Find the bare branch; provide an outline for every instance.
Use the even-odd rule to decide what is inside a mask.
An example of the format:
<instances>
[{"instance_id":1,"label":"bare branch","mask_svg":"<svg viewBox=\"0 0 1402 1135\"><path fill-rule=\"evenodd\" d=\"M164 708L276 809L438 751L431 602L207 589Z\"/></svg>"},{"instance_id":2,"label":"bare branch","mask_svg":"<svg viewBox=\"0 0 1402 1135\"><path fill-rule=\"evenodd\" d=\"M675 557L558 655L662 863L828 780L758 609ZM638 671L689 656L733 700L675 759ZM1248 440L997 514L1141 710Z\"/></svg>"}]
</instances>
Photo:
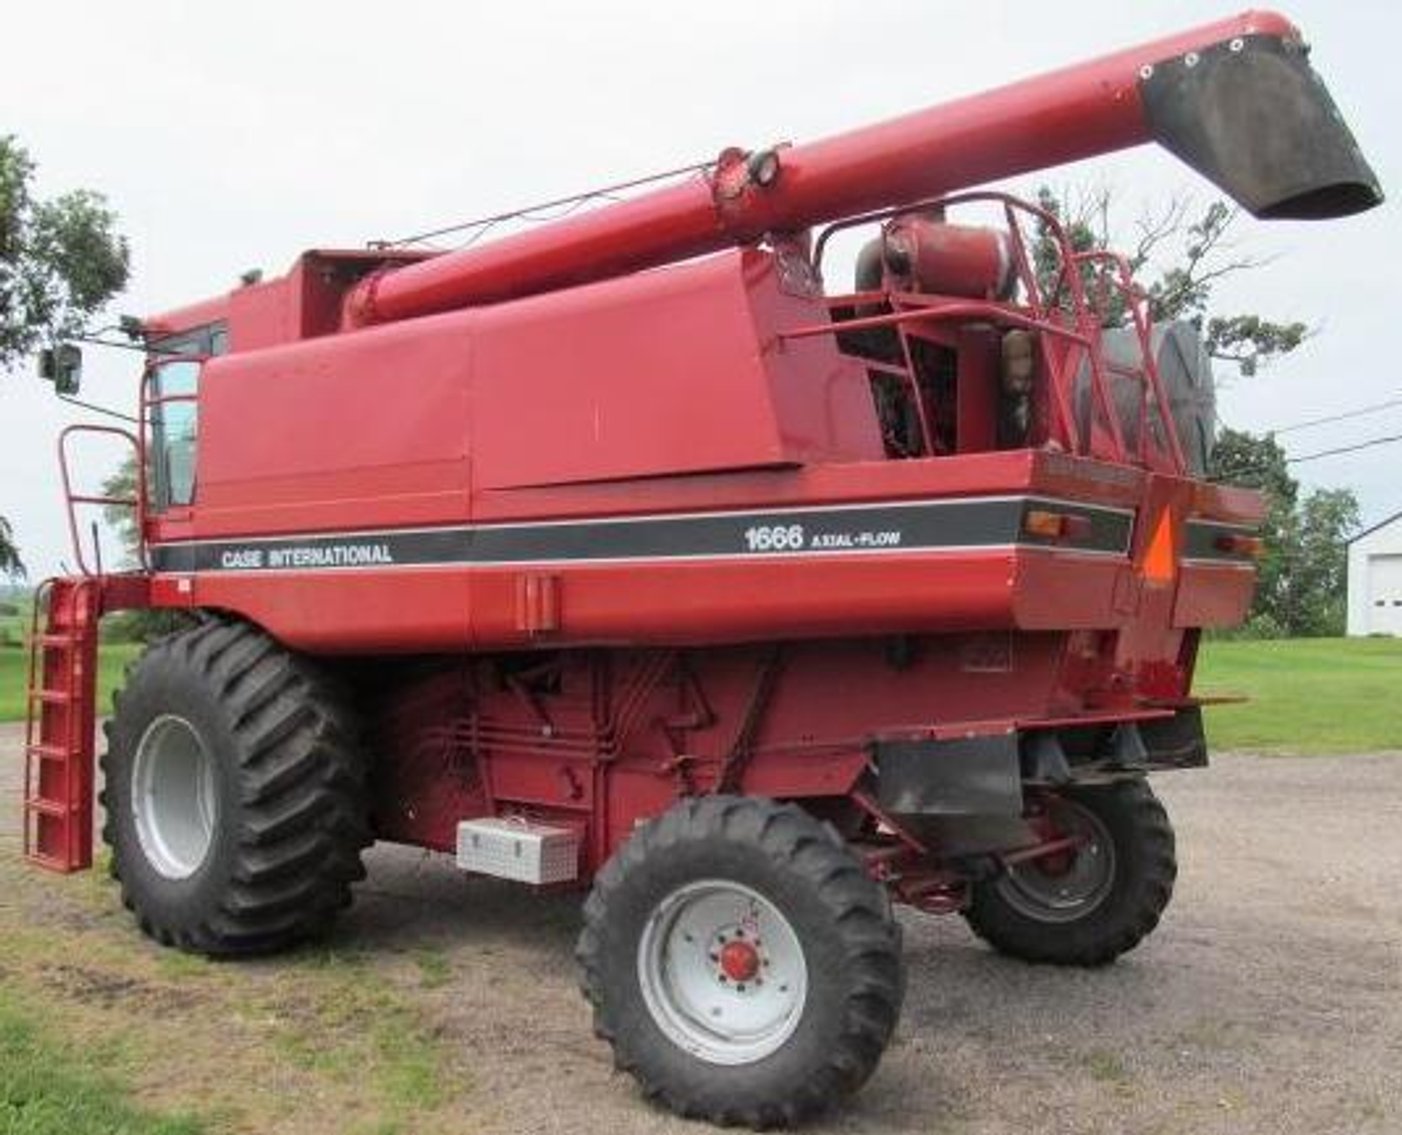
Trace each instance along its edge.
<instances>
[{"instance_id":1,"label":"bare branch","mask_svg":"<svg viewBox=\"0 0 1402 1135\"><path fill-rule=\"evenodd\" d=\"M1137 272L1147 263L1156 248L1164 241L1181 231L1187 211L1193 202L1189 196L1180 194L1170 198L1161 215L1155 216L1147 212L1143 213L1136 222L1139 238L1134 251L1129 257L1131 268Z\"/></svg>"}]
</instances>

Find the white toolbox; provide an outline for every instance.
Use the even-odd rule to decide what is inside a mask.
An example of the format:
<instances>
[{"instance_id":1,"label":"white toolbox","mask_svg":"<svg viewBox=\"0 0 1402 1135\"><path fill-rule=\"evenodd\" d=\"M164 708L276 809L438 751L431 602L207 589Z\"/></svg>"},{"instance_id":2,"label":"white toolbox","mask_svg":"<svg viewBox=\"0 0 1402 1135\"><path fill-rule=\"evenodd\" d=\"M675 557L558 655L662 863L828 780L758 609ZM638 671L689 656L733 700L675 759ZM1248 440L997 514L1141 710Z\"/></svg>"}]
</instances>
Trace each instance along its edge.
<instances>
[{"instance_id":1,"label":"white toolbox","mask_svg":"<svg viewBox=\"0 0 1402 1135\"><path fill-rule=\"evenodd\" d=\"M485 818L460 821L457 828L457 865L466 871L535 884L550 884L574 880L578 873L578 836L574 830L533 823L517 818Z\"/></svg>"}]
</instances>

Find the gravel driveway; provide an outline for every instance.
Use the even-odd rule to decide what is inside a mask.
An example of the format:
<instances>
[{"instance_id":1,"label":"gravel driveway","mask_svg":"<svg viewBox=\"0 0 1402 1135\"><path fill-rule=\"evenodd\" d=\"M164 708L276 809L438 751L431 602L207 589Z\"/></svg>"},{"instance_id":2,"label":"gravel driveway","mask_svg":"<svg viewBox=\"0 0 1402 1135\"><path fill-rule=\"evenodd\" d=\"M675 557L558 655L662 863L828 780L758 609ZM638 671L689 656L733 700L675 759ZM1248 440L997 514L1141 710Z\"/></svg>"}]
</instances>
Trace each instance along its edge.
<instances>
[{"instance_id":1,"label":"gravel driveway","mask_svg":"<svg viewBox=\"0 0 1402 1135\"><path fill-rule=\"evenodd\" d=\"M1062 1132L1306 1135L1402 1131L1402 755L1298 758L1226 755L1205 772L1166 775L1155 781L1179 830L1180 880L1167 920L1143 946L1107 970L1087 972L1031 967L998 958L975 942L959 919L905 915L909 988L899 1032L876 1076L848 1108L813 1131L945 1133ZM592 1039L571 962L579 899L532 894L504 883L463 878L443 859L383 846L370 853L370 876L337 934L337 944L364 948L371 969L427 947L446 959L446 980L414 993L440 1041L461 1056L466 1099L453 1130L527 1132L693 1132L706 1129L654 1112L638 1100L629 1080L612 1074L606 1049ZM0 854L4 860L0 921L30 917L48 890L14 868L19 732L0 725ZM325 1111L306 1114L286 1130L340 1132L353 1124Z\"/></svg>"}]
</instances>

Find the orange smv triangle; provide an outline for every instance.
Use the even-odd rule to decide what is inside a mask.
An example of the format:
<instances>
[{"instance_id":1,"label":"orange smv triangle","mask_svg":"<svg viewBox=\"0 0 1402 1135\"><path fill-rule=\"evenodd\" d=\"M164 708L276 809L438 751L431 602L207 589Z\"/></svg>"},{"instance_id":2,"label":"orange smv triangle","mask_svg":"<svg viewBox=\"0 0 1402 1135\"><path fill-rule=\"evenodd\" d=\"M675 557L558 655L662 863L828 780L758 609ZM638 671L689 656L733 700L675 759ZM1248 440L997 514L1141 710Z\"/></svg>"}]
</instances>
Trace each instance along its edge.
<instances>
[{"instance_id":1,"label":"orange smv triangle","mask_svg":"<svg viewBox=\"0 0 1402 1135\"><path fill-rule=\"evenodd\" d=\"M1171 509L1166 508L1161 514L1143 561L1143 575L1146 582L1162 584L1171 583L1176 575L1175 535Z\"/></svg>"}]
</instances>

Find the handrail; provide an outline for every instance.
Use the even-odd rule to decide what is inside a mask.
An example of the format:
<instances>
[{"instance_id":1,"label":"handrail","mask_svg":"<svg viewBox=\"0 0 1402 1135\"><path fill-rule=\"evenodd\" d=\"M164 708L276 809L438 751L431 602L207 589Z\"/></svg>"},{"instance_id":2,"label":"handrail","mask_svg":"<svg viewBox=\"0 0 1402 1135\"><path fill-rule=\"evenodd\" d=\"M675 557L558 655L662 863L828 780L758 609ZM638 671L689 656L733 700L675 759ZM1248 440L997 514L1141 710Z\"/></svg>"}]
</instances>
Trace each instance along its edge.
<instances>
[{"instance_id":1,"label":"handrail","mask_svg":"<svg viewBox=\"0 0 1402 1135\"><path fill-rule=\"evenodd\" d=\"M1153 390L1161 427L1173 461L1178 471L1186 471L1187 465L1172 410L1153 351L1152 338L1152 316L1148 306L1148 297L1135 280L1127 256L1111 250L1086 250L1075 255L1076 265L1105 263L1113 269L1113 276L1105 277L1123 296L1139 343L1143 375ZM1144 460L1144 444L1147 437L1147 390L1141 400L1140 457Z\"/></svg>"},{"instance_id":2,"label":"handrail","mask_svg":"<svg viewBox=\"0 0 1402 1135\"><path fill-rule=\"evenodd\" d=\"M67 426L60 432L57 443L62 487L64 491L69 531L77 566L81 575L91 578L102 573L91 570L87 563L77 525L76 504L86 504L132 508L138 535L137 556L143 570L148 568L144 536L145 505L145 453L141 439L130 431L114 426L80 423ZM78 494L73 491L69 444L70 438L80 434L102 434L120 437L132 445L136 456L138 490L135 497L123 498L89 494ZM94 546L94 554L100 556L100 549Z\"/></svg>"},{"instance_id":3,"label":"handrail","mask_svg":"<svg viewBox=\"0 0 1402 1135\"><path fill-rule=\"evenodd\" d=\"M34 763L30 755L37 743L35 733L39 715L35 711L34 699L29 692L42 682L40 642L41 638L40 621L46 611L46 606L56 581L53 577L40 582L33 595L28 646L29 654L26 680L23 802L23 850L26 855L31 852L31 818L28 812L28 801L34 797Z\"/></svg>"},{"instance_id":4,"label":"handrail","mask_svg":"<svg viewBox=\"0 0 1402 1135\"><path fill-rule=\"evenodd\" d=\"M821 280L823 259L831 238L839 232L909 214L977 203L1000 205L1006 222L1016 273L1026 295L1022 305L881 291L829 298L827 307L860 307L883 301L895 310L818 325L806 325L780 333L781 340L885 327L895 327L905 352L906 326L928 320L981 319L1037 332L1042 361L1049 378L1057 431L1071 452L1090 455L1098 428L1108 444L1110 460L1149 464L1148 398L1151 390L1170 462L1180 474L1187 468L1171 409L1152 351L1152 323L1144 293L1135 283L1126 257L1108 250L1076 251L1061 220L1047 209L1000 191L972 191L857 215L826 226L815 239L813 269ZM1104 358L1102 321L1082 276L1082 269L1106 266L1101 285L1121 293L1140 348L1141 365L1132 373L1143 376L1137 451L1132 455L1111 392L1108 374L1125 374L1128 368L1111 364ZM1050 285L1044 289L1030 257L1024 225L1031 218L1056 247L1058 266ZM1085 424L1085 437L1073 407L1069 387L1086 366L1094 412ZM1067 342L1068 351L1057 359L1047 353L1045 335ZM924 415L915 399L925 435Z\"/></svg>"}]
</instances>

